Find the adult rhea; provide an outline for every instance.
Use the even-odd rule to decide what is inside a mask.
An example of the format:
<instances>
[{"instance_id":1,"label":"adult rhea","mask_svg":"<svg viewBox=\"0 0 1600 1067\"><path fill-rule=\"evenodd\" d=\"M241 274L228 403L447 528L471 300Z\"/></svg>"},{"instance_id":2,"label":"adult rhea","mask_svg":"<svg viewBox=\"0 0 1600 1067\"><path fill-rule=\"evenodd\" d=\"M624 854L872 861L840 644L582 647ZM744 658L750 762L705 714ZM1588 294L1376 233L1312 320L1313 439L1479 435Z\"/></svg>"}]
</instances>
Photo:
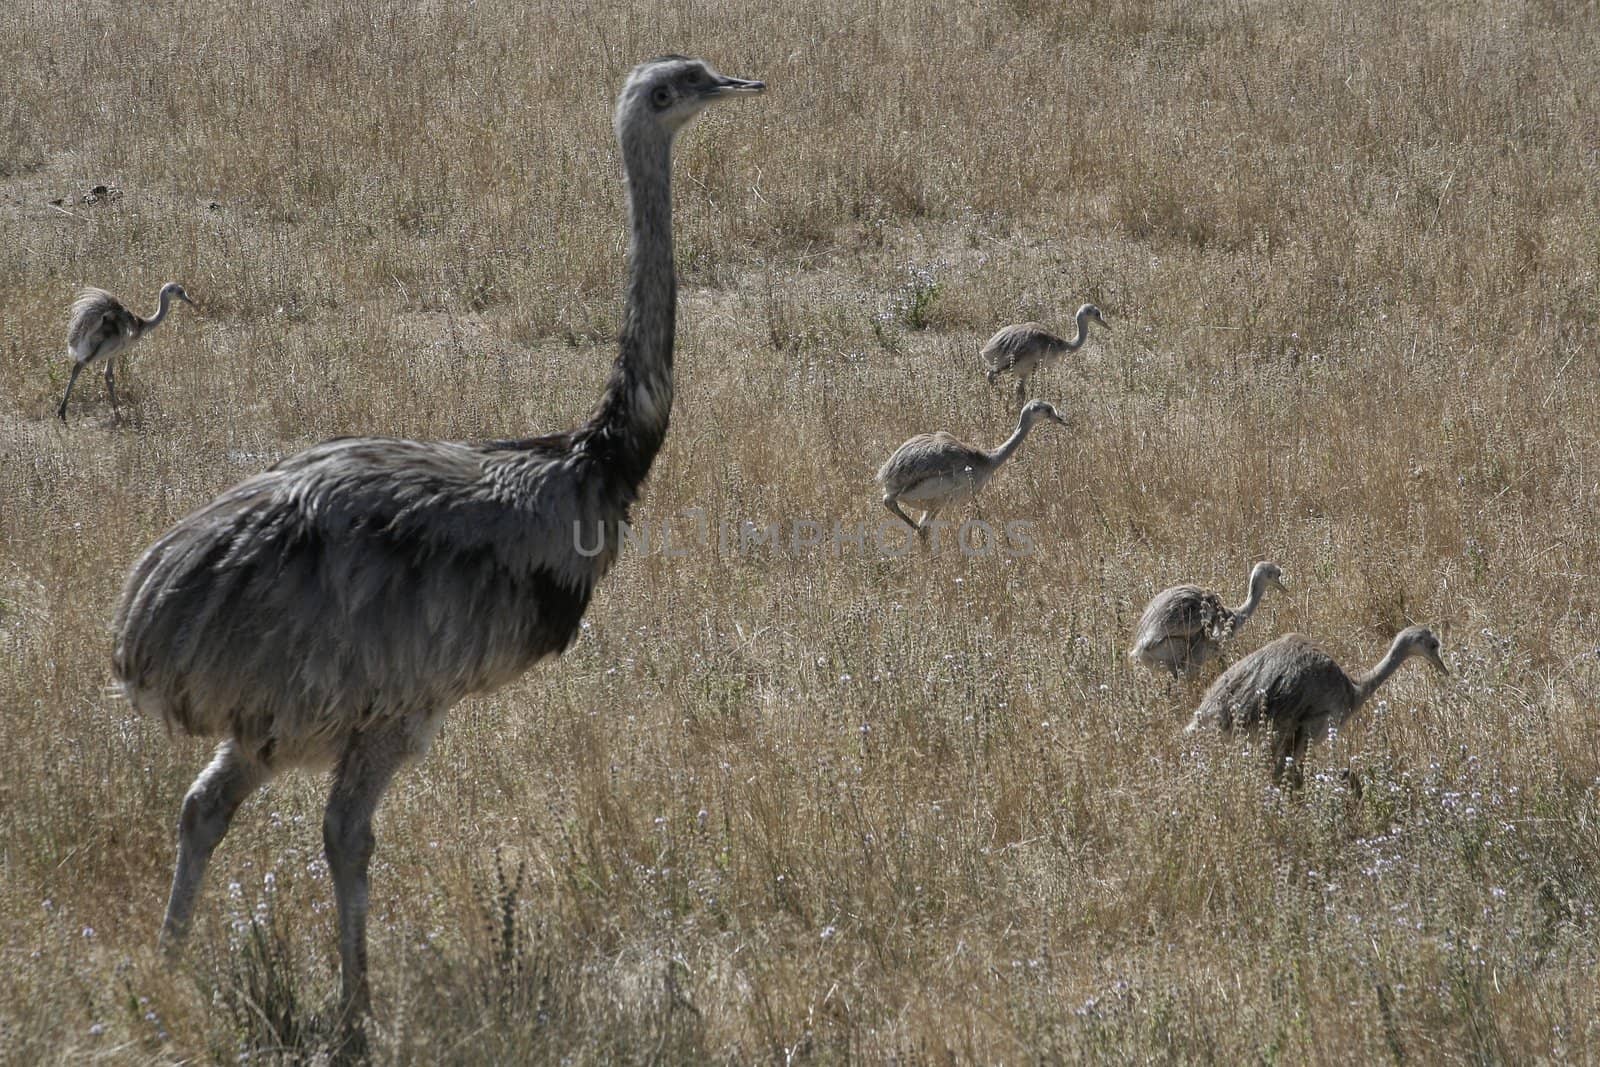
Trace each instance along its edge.
<instances>
[{"instance_id":1,"label":"adult rhea","mask_svg":"<svg viewBox=\"0 0 1600 1067\"><path fill-rule=\"evenodd\" d=\"M696 59L668 55L633 70L618 99L614 122L626 178L631 239L619 354L598 408L586 423L569 432L482 445L349 437L315 446L229 489L164 534L132 568L115 621L114 671L133 705L190 734L225 737L182 803L177 864L162 934L169 946L184 936L208 860L241 802L266 779L285 767L333 767L333 782L324 820L324 842L338 908L344 1016L357 1019L369 1006L365 932L373 813L397 769L424 754L449 708L465 696L498 688L571 643L595 585L615 560L620 530L667 432L671 400L676 297L669 174L674 137L703 107L722 98L761 91L764 83L726 77Z\"/></svg>"}]
</instances>

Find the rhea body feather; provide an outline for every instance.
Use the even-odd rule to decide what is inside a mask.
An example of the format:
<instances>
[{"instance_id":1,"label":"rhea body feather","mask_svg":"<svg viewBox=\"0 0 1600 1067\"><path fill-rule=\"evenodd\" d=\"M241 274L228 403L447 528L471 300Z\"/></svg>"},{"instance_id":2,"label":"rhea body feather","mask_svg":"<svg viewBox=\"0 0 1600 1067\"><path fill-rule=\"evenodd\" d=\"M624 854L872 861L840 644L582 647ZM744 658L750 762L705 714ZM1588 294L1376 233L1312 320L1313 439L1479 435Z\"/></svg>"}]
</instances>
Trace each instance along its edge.
<instances>
[{"instance_id":1,"label":"rhea body feather","mask_svg":"<svg viewBox=\"0 0 1600 1067\"><path fill-rule=\"evenodd\" d=\"M1277 731L1306 731L1312 739L1320 739L1344 722L1365 700L1358 688L1328 652L1302 634L1288 633L1240 659L1219 677L1206 692L1188 729L1193 731L1212 724L1227 732L1267 727Z\"/></svg>"},{"instance_id":2,"label":"rhea body feather","mask_svg":"<svg viewBox=\"0 0 1600 1067\"><path fill-rule=\"evenodd\" d=\"M116 669L134 705L193 735L226 735L266 765L323 766L335 760L348 734L390 717L417 719L419 733L433 734L431 720L468 694L490 691L570 645L596 584L616 558L616 522L625 521L636 491L599 457L562 436L525 442L484 445L360 438L329 441L246 480L178 523L134 566L117 619ZM599 548L592 557L576 553L574 544Z\"/></svg>"},{"instance_id":3,"label":"rhea body feather","mask_svg":"<svg viewBox=\"0 0 1600 1067\"><path fill-rule=\"evenodd\" d=\"M1220 654L1222 641L1234 631L1234 614L1216 592L1195 585L1185 584L1163 590L1150 601L1138 624L1132 658L1153 667L1191 674Z\"/></svg>"},{"instance_id":4,"label":"rhea body feather","mask_svg":"<svg viewBox=\"0 0 1600 1067\"><path fill-rule=\"evenodd\" d=\"M998 467L987 451L966 444L947 432L916 435L904 442L879 469L875 478L886 489L897 488L896 497L911 504L934 500L950 503L968 499L979 491Z\"/></svg>"},{"instance_id":5,"label":"rhea body feather","mask_svg":"<svg viewBox=\"0 0 1600 1067\"><path fill-rule=\"evenodd\" d=\"M1159 592L1147 606L1139 621L1130 658L1153 669L1169 671L1175 676L1193 677L1207 662L1221 655L1224 643L1248 623L1261 604L1269 587L1283 588L1279 565L1263 560L1252 567L1246 599L1234 608L1226 605L1218 593L1193 584L1181 584Z\"/></svg>"},{"instance_id":6,"label":"rhea body feather","mask_svg":"<svg viewBox=\"0 0 1600 1067\"><path fill-rule=\"evenodd\" d=\"M88 364L111 355L144 332L146 320L130 311L114 296L103 289L88 287L79 292L71 308L68 330L68 352L75 363Z\"/></svg>"},{"instance_id":7,"label":"rhea body feather","mask_svg":"<svg viewBox=\"0 0 1600 1067\"><path fill-rule=\"evenodd\" d=\"M991 378L1004 371L1013 370L1019 373L1029 373L1039 365L1070 350L1069 342L1037 321L1003 326L983 346L980 356L988 366Z\"/></svg>"}]
</instances>

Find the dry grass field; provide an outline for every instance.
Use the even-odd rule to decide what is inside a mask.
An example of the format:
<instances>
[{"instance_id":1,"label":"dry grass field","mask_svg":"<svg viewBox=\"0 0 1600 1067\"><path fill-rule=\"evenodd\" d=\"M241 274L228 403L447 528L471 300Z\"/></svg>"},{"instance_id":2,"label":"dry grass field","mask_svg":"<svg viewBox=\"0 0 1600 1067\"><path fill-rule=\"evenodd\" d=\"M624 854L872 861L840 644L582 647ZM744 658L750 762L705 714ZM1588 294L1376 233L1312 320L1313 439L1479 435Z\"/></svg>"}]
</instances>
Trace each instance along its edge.
<instances>
[{"instance_id":1,"label":"dry grass field","mask_svg":"<svg viewBox=\"0 0 1600 1067\"><path fill-rule=\"evenodd\" d=\"M574 648L501 692L457 706L427 760L401 776L380 809L373 883L374 1062L1588 1062L1600 1057L1600 640L1595 639L1600 481L1600 24L1592 4L1018 0L984 6L814 0L766 5L311 0L20 3L0 8L0 1054L7 1063L279 1062L328 1056L339 982L335 924L320 832L324 779L291 772L252 797L216 856L186 959L169 969L155 950L181 798L209 747L135 715L110 687L109 621L128 565L171 522L243 476L331 435L494 438L564 428L586 417L614 355L625 237L610 101L635 61L676 50L770 84L766 95L716 109L681 139L675 178L680 281L677 408L636 519L687 536L702 509L710 543L628 553L601 587ZM1233 654L1298 629L1362 668L1411 620L1439 629L1451 678L1409 664L1337 742L1313 750L1302 790L1274 788L1260 748L1181 733L1201 688L1168 685L1125 660L1138 611L1157 588L1195 578L1240 598L1250 563L1277 559L1294 594L1270 599ZM1041 427L966 516L1029 523L1031 555L717 543L740 523L879 523L871 471L907 435L941 428L992 446L1012 429L1014 405L981 377L976 350L999 324L1033 318L1060 325L1092 299L1114 329L1034 382L1075 424ZM118 372L124 418L114 423L99 374L83 376L63 427L65 312L78 285L104 285L146 312L169 278L193 294Z\"/></svg>"}]
</instances>

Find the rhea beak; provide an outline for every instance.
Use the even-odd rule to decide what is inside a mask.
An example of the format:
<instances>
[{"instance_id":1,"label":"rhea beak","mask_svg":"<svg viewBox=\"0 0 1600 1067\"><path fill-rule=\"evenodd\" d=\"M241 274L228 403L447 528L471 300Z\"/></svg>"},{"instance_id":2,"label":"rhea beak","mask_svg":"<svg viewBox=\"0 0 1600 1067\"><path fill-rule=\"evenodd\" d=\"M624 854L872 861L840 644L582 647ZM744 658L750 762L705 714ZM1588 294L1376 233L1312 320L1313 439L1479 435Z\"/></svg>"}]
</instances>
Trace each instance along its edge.
<instances>
[{"instance_id":1,"label":"rhea beak","mask_svg":"<svg viewBox=\"0 0 1600 1067\"><path fill-rule=\"evenodd\" d=\"M1097 315L1093 318L1095 322L1108 331L1112 329L1106 321L1101 316Z\"/></svg>"},{"instance_id":2,"label":"rhea beak","mask_svg":"<svg viewBox=\"0 0 1600 1067\"><path fill-rule=\"evenodd\" d=\"M1437 651L1429 651L1424 654L1428 660L1435 669L1440 673L1448 677L1450 673Z\"/></svg>"},{"instance_id":3,"label":"rhea beak","mask_svg":"<svg viewBox=\"0 0 1600 1067\"><path fill-rule=\"evenodd\" d=\"M1071 424L1067 418L1055 412L1050 412L1049 417L1054 421L1065 427L1070 427Z\"/></svg>"},{"instance_id":4,"label":"rhea beak","mask_svg":"<svg viewBox=\"0 0 1600 1067\"><path fill-rule=\"evenodd\" d=\"M1281 592L1288 594L1290 591L1288 587L1278 578L1275 577L1270 579L1272 585Z\"/></svg>"},{"instance_id":5,"label":"rhea beak","mask_svg":"<svg viewBox=\"0 0 1600 1067\"><path fill-rule=\"evenodd\" d=\"M756 80L750 80L718 75L718 81L712 86L712 95L716 96L734 94L757 94L763 92L766 87L764 82Z\"/></svg>"}]
</instances>

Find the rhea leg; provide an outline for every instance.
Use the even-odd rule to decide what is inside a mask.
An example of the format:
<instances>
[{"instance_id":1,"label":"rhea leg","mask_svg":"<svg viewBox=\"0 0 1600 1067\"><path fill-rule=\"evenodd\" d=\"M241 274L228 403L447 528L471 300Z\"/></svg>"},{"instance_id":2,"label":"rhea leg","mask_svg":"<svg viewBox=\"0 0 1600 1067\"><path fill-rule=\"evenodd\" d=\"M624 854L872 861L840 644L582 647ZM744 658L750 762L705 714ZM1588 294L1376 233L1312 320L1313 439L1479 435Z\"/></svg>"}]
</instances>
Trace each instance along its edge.
<instances>
[{"instance_id":1,"label":"rhea leg","mask_svg":"<svg viewBox=\"0 0 1600 1067\"><path fill-rule=\"evenodd\" d=\"M408 748L399 729L355 735L348 744L336 770L324 820L324 842L339 914L343 1013L346 1025L355 1025L369 1011L370 999L367 971L366 923L368 908L368 868L375 842L371 826L375 810L392 777L408 756Z\"/></svg>"},{"instance_id":2,"label":"rhea leg","mask_svg":"<svg viewBox=\"0 0 1600 1067\"><path fill-rule=\"evenodd\" d=\"M108 394L114 417L119 416L119 408L115 388L114 363L115 356L108 356L106 362L104 376L107 388Z\"/></svg>"},{"instance_id":3,"label":"rhea leg","mask_svg":"<svg viewBox=\"0 0 1600 1067\"><path fill-rule=\"evenodd\" d=\"M83 368L83 364L75 362L70 373L68 386L58 411L59 418L64 422L66 421L69 398L76 380Z\"/></svg>"},{"instance_id":4,"label":"rhea leg","mask_svg":"<svg viewBox=\"0 0 1600 1067\"><path fill-rule=\"evenodd\" d=\"M1304 783L1304 778L1305 757L1309 742L1312 738L1312 731L1303 727L1297 733L1296 739L1292 754L1293 768L1292 785L1296 788L1300 788Z\"/></svg>"},{"instance_id":5,"label":"rhea leg","mask_svg":"<svg viewBox=\"0 0 1600 1067\"><path fill-rule=\"evenodd\" d=\"M896 497L892 495L885 495L882 502L887 509L910 527L914 529L918 528L918 524L911 519L901 508Z\"/></svg>"},{"instance_id":6,"label":"rhea leg","mask_svg":"<svg viewBox=\"0 0 1600 1067\"><path fill-rule=\"evenodd\" d=\"M269 774L260 764L243 758L236 743L230 740L220 745L212 761L198 776L185 797L180 815L178 859L161 934L161 944L170 953L184 939L207 865L216 846L224 836L239 805Z\"/></svg>"},{"instance_id":7,"label":"rhea leg","mask_svg":"<svg viewBox=\"0 0 1600 1067\"><path fill-rule=\"evenodd\" d=\"M1274 741L1274 766L1273 777L1275 782L1282 782L1286 777L1289 788L1297 789L1304 784L1303 762L1310 738L1309 732L1303 726L1278 734Z\"/></svg>"}]
</instances>

